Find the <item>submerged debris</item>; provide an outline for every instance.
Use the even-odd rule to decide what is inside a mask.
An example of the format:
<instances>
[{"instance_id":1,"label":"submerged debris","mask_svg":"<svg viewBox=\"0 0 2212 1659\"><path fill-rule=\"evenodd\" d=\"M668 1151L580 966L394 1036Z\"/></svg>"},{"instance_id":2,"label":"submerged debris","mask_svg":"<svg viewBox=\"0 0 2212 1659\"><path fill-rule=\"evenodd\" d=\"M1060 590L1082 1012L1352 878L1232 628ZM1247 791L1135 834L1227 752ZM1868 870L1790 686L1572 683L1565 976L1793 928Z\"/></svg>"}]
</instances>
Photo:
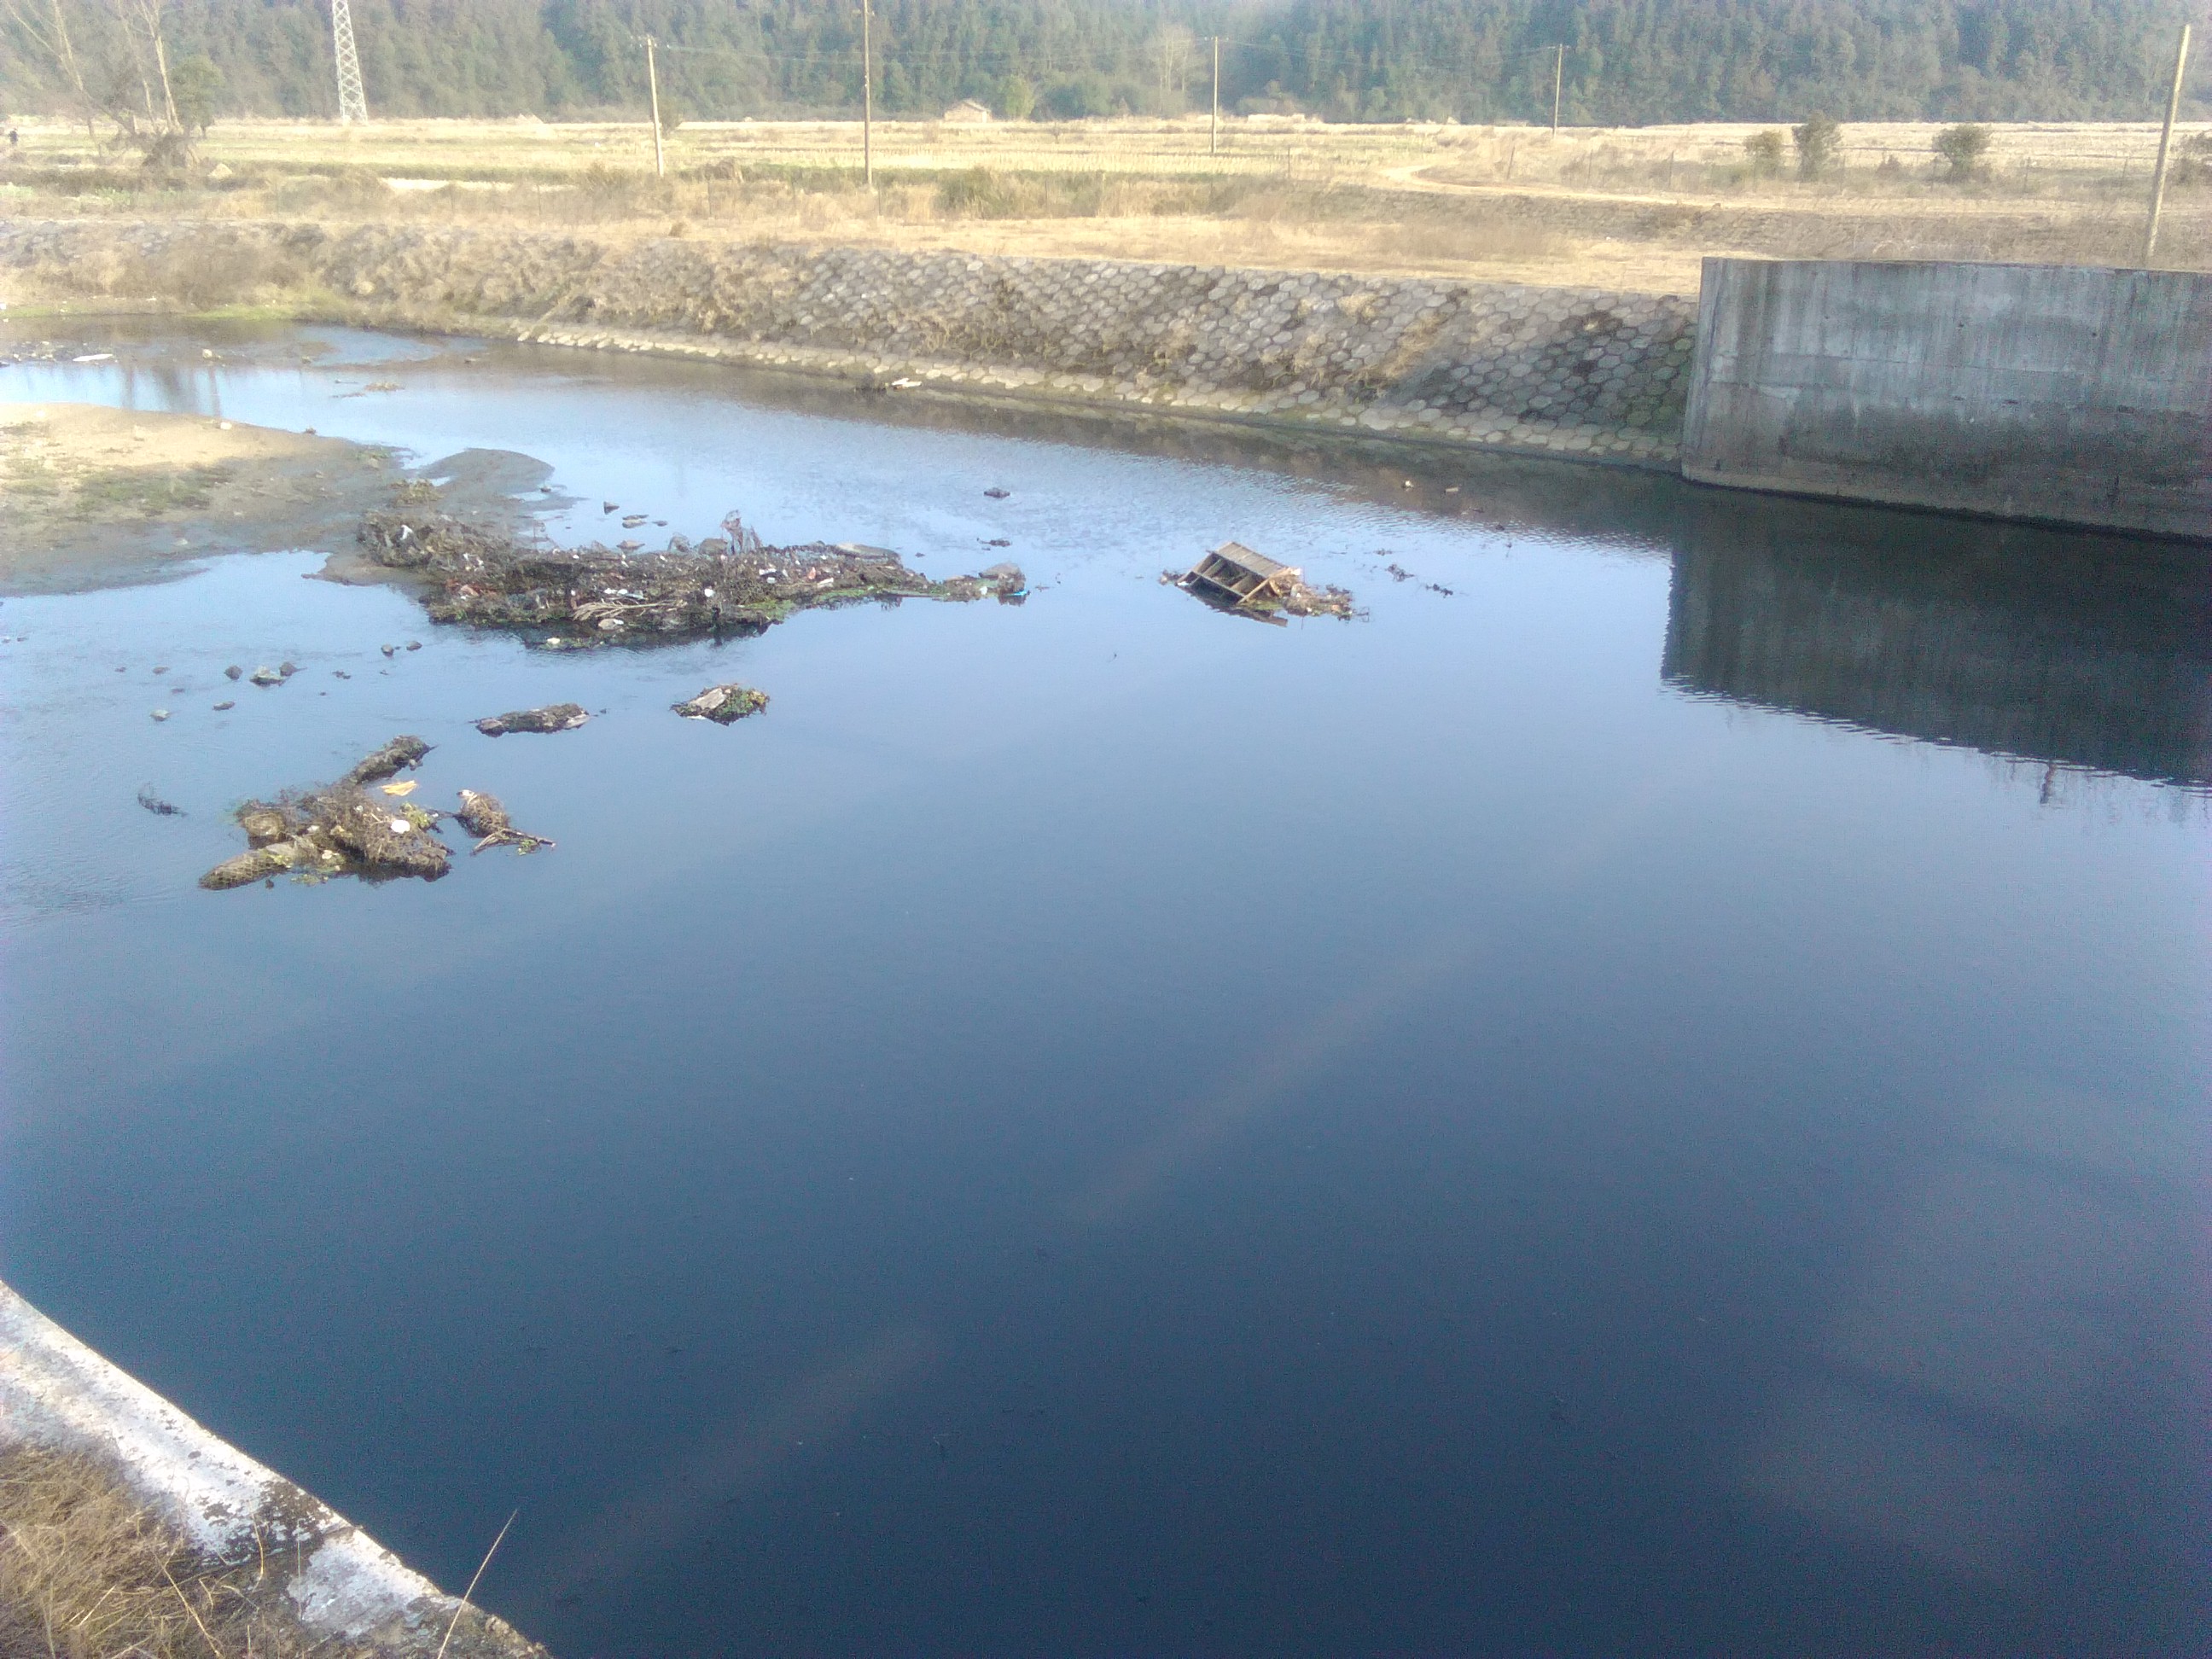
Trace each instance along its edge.
<instances>
[{"instance_id":1,"label":"submerged debris","mask_svg":"<svg viewBox=\"0 0 2212 1659\"><path fill-rule=\"evenodd\" d=\"M691 699L672 705L673 710L686 718L710 720L726 725L764 709L770 701L766 693L732 682L708 688Z\"/></svg>"},{"instance_id":2,"label":"submerged debris","mask_svg":"<svg viewBox=\"0 0 2212 1659\"><path fill-rule=\"evenodd\" d=\"M494 846L512 845L522 854L556 846L552 840L516 830L501 801L489 793L464 789L459 792L460 808L453 816L467 832L480 838L471 850L472 855Z\"/></svg>"},{"instance_id":3,"label":"submerged debris","mask_svg":"<svg viewBox=\"0 0 2212 1659\"><path fill-rule=\"evenodd\" d=\"M137 798L137 803L147 811L158 816L184 816L184 810L155 795L150 787L141 788Z\"/></svg>"},{"instance_id":4,"label":"submerged debris","mask_svg":"<svg viewBox=\"0 0 2212 1659\"><path fill-rule=\"evenodd\" d=\"M586 722L590 717L586 710L574 702L562 702L528 710L514 711L475 721L476 728L485 735L496 737L511 733L550 733L573 729Z\"/></svg>"},{"instance_id":5,"label":"submerged debris","mask_svg":"<svg viewBox=\"0 0 2212 1659\"><path fill-rule=\"evenodd\" d=\"M1005 564L979 574L935 582L907 568L893 551L848 544L767 547L733 519L725 521L732 534L692 544L678 536L664 551L631 556L595 543L568 550L529 542L439 514L393 509L370 514L362 523L358 538L371 560L390 568L420 571L440 585L423 602L434 620L483 626L560 629L544 643L564 647L586 641L759 632L800 609L908 598L968 601L990 596L1015 603L1027 589L1018 568Z\"/></svg>"},{"instance_id":6,"label":"submerged debris","mask_svg":"<svg viewBox=\"0 0 2212 1659\"><path fill-rule=\"evenodd\" d=\"M249 841L249 850L216 866L200 878L200 885L215 890L239 887L288 871L309 880L349 873L374 878L408 876L434 880L447 872L450 851L430 833L439 816L411 805L374 800L363 787L418 762L428 746L411 737L397 738L368 757L337 783L321 789L287 793L271 802L249 801L234 816Z\"/></svg>"},{"instance_id":7,"label":"submerged debris","mask_svg":"<svg viewBox=\"0 0 2212 1659\"><path fill-rule=\"evenodd\" d=\"M1356 613L1353 596L1343 587L1306 584L1298 568L1287 566L1232 541L1216 547L1189 570L1181 574L1164 573L1164 578L1218 607L1279 622L1284 616L1334 616L1346 618Z\"/></svg>"}]
</instances>

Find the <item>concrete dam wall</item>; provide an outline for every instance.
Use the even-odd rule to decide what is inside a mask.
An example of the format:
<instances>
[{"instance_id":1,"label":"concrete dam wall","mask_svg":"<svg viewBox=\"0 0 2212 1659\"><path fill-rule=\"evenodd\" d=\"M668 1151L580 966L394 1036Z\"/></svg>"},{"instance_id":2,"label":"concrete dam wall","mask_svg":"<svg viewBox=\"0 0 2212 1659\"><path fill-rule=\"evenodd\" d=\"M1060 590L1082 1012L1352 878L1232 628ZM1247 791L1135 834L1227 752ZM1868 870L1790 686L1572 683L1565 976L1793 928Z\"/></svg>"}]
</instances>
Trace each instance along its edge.
<instances>
[{"instance_id":1,"label":"concrete dam wall","mask_svg":"<svg viewBox=\"0 0 2212 1659\"><path fill-rule=\"evenodd\" d=\"M1297 424L1674 468L1693 340L1695 307L1686 298L1454 281L834 247L741 245L665 238L614 243L584 236L373 225L348 229L279 222L120 223L90 220L0 225L0 272L36 287L140 297L185 283L204 305L281 286L320 289L336 312L375 320L580 346L655 350L887 381Z\"/></svg>"},{"instance_id":2,"label":"concrete dam wall","mask_svg":"<svg viewBox=\"0 0 2212 1659\"><path fill-rule=\"evenodd\" d=\"M1994 264L1769 261L1709 258L1705 263L1697 355L1682 444L1682 472L1698 482L2167 534L2212 536L2212 276L2188 272Z\"/></svg>"}]
</instances>

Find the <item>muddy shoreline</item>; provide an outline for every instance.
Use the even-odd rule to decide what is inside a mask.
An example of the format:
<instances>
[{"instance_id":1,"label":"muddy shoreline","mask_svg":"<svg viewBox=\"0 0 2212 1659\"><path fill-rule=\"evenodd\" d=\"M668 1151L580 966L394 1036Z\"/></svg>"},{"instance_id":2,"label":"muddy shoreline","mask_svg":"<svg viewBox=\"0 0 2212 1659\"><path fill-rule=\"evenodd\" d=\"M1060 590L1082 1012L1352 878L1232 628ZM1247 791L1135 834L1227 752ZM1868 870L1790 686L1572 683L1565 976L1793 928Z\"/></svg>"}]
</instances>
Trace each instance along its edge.
<instances>
[{"instance_id":1,"label":"muddy shoreline","mask_svg":"<svg viewBox=\"0 0 2212 1659\"><path fill-rule=\"evenodd\" d=\"M544 464L501 452L470 451L410 470L390 448L261 427L210 416L133 410L53 401L0 401L0 596L64 592L157 580L210 557L240 552L316 550L334 555L328 576L342 581L401 578L350 556L362 517L404 499L429 475L445 480L437 497L486 521L519 528L529 516L516 497L548 476Z\"/></svg>"}]
</instances>

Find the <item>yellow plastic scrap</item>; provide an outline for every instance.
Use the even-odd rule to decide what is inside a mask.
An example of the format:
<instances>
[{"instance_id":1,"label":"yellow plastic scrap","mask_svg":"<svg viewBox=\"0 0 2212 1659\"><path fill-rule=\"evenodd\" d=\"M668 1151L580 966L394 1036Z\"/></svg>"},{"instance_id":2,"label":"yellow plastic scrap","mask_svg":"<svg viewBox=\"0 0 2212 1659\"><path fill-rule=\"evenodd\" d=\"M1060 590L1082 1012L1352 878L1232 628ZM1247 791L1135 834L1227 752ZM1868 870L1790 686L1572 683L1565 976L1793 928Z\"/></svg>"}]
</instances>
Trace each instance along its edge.
<instances>
[{"instance_id":1,"label":"yellow plastic scrap","mask_svg":"<svg viewBox=\"0 0 2212 1659\"><path fill-rule=\"evenodd\" d=\"M415 779L381 785L381 793L392 797L404 797L412 793L418 786Z\"/></svg>"}]
</instances>

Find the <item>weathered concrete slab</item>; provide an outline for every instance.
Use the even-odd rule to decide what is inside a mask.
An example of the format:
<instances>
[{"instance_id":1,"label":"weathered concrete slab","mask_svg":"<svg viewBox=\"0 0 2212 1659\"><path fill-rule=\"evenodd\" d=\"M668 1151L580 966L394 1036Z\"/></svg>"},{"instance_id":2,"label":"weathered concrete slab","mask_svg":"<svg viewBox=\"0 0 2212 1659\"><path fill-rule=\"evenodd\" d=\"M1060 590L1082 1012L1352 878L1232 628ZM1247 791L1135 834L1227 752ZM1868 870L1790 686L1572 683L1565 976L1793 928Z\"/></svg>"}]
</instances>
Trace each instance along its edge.
<instances>
[{"instance_id":1,"label":"weathered concrete slab","mask_svg":"<svg viewBox=\"0 0 2212 1659\"><path fill-rule=\"evenodd\" d=\"M274 1561L302 1631L311 1639L397 1659L428 1659L441 1647L460 1604L323 1504L217 1436L50 1321L5 1285L0 1285L0 1447L26 1446L90 1457L110 1469L198 1548L214 1557L252 1555L254 1540ZM471 1613L449 1654L472 1659L545 1659L544 1651L495 1619Z\"/></svg>"},{"instance_id":2,"label":"weathered concrete slab","mask_svg":"<svg viewBox=\"0 0 2212 1659\"><path fill-rule=\"evenodd\" d=\"M2166 534L2212 538L2212 275L2059 266L1707 258L1682 446L1682 471L1698 482Z\"/></svg>"}]
</instances>

